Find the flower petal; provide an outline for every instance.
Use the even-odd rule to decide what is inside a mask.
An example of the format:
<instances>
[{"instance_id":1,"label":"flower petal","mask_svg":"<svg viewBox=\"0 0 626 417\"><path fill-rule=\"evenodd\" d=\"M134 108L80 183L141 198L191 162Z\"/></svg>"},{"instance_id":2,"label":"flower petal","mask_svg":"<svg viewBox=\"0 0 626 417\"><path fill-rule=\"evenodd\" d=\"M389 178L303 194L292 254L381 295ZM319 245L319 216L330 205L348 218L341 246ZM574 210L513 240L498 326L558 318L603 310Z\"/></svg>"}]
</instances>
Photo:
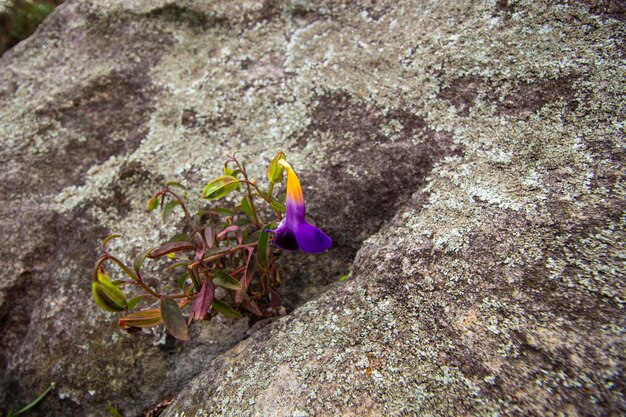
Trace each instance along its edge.
<instances>
[{"instance_id":1,"label":"flower petal","mask_svg":"<svg viewBox=\"0 0 626 417\"><path fill-rule=\"evenodd\" d=\"M276 233L274 243L276 246L282 249L292 251L296 251L299 249L298 242L295 235L292 231L285 227L281 227L276 230Z\"/></svg>"},{"instance_id":2,"label":"flower petal","mask_svg":"<svg viewBox=\"0 0 626 417\"><path fill-rule=\"evenodd\" d=\"M328 249L332 244L332 239L322 231L309 223L303 222L296 228L295 236L297 240L297 244L303 252L312 253L319 253Z\"/></svg>"}]
</instances>

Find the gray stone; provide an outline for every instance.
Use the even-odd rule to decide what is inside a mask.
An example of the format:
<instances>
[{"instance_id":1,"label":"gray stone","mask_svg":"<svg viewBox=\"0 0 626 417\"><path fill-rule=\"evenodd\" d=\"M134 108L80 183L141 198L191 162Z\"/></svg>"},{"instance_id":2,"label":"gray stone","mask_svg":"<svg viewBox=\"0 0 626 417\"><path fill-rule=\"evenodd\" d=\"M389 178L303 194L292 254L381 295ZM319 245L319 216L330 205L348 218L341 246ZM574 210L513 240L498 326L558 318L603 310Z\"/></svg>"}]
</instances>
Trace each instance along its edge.
<instances>
[{"instance_id":1,"label":"gray stone","mask_svg":"<svg viewBox=\"0 0 626 417\"><path fill-rule=\"evenodd\" d=\"M0 58L1 190L7 201L0 209L0 232L6 248L0 256L1 403L16 409L55 380L59 387L33 415L106 415L106 404L119 402L130 417L176 395L165 415L619 415L626 412L624 373L626 275L624 161L624 7L618 2L401 1L375 2L106 0L97 2L69 1L52 14L34 36ZM161 226L156 215L145 213L145 202L164 180L181 180L199 191L206 181L219 174L223 154L238 148L258 179L276 151L283 149L300 177L311 215L334 239L334 248L320 256L286 254L281 257L289 315L251 333L245 321L195 324L191 341L181 345L158 332L128 335L115 328L113 317L99 312L89 298L89 276L101 237L118 230L126 235L110 247L127 258L174 233L182 218ZM347 283L336 283L352 263L354 268Z\"/></svg>"}]
</instances>

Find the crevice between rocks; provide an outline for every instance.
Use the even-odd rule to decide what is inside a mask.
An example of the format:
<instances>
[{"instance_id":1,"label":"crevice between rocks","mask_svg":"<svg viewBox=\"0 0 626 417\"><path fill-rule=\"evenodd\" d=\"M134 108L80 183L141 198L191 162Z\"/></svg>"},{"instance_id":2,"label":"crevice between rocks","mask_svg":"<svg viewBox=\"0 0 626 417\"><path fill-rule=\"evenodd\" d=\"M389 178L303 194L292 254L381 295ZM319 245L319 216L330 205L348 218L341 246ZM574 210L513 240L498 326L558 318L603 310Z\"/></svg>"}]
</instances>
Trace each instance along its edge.
<instances>
[{"instance_id":1,"label":"crevice between rocks","mask_svg":"<svg viewBox=\"0 0 626 417\"><path fill-rule=\"evenodd\" d=\"M324 149L325 159L322 168L313 172L304 171L300 174L302 183L308 185L310 197L307 197L307 207L322 228L334 238L333 247L328 253L318 256L299 255L281 259L283 276L287 277L283 288L284 300L289 308L293 309L323 293L326 287L347 272L364 240L378 232L413 195L425 185L426 179L435 163L446 156L459 155L463 152L462 147L454 142L451 132L432 130L417 109L383 109L369 106L363 101L345 92L332 92L318 98L316 107L312 112L312 121L307 131L300 136L297 143L299 153L311 146L316 149Z\"/></svg>"}]
</instances>

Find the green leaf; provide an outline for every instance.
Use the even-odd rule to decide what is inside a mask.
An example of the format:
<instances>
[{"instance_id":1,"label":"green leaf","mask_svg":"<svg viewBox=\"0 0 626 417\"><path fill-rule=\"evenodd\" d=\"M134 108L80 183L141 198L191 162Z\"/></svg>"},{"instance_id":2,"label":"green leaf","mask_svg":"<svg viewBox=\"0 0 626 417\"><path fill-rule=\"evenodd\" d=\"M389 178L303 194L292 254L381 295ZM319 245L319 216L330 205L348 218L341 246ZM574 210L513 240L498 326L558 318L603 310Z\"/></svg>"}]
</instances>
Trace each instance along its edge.
<instances>
[{"instance_id":1,"label":"green leaf","mask_svg":"<svg viewBox=\"0 0 626 417\"><path fill-rule=\"evenodd\" d=\"M267 173L267 177L270 182L278 182L282 181L284 173L284 168L277 163L282 159L287 159L283 151L280 151L273 159L270 164Z\"/></svg>"},{"instance_id":2,"label":"green leaf","mask_svg":"<svg viewBox=\"0 0 626 417\"><path fill-rule=\"evenodd\" d=\"M258 241L260 234L260 230L257 230L251 233L247 233L247 229L245 230L244 231L244 235L243 244L253 243Z\"/></svg>"},{"instance_id":3,"label":"green leaf","mask_svg":"<svg viewBox=\"0 0 626 417\"><path fill-rule=\"evenodd\" d=\"M236 220L236 221L232 223L232 225L241 227L249 224L253 224L253 221L246 217L241 217Z\"/></svg>"},{"instance_id":4,"label":"green leaf","mask_svg":"<svg viewBox=\"0 0 626 417\"><path fill-rule=\"evenodd\" d=\"M152 308L154 309L148 309L129 314L129 315L122 317L118 320L118 326L123 329L126 330L132 327L139 327L143 328L156 326L162 322L161 312L160 309Z\"/></svg>"},{"instance_id":5,"label":"green leaf","mask_svg":"<svg viewBox=\"0 0 626 417\"><path fill-rule=\"evenodd\" d=\"M184 289L184 286L186 282L189 277L189 273L188 272L184 272L178 277L177 281L177 285L181 290Z\"/></svg>"},{"instance_id":6,"label":"green leaf","mask_svg":"<svg viewBox=\"0 0 626 417\"><path fill-rule=\"evenodd\" d=\"M165 268L164 271L169 271L178 268L183 267L186 269L189 262L185 261L181 262L178 262L171 265Z\"/></svg>"},{"instance_id":7,"label":"green leaf","mask_svg":"<svg viewBox=\"0 0 626 417\"><path fill-rule=\"evenodd\" d=\"M134 259L133 264L133 270L138 274L145 260L148 256L148 254L154 250L154 248L150 248L142 252Z\"/></svg>"},{"instance_id":8,"label":"green leaf","mask_svg":"<svg viewBox=\"0 0 626 417\"><path fill-rule=\"evenodd\" d=\"M218 208L213 208L209 210L209 213L211 213L224 216L232 216L237 215L235 211L230 209L217 207Z\"/></svg>"},{"instance_id":9,"label":"green leaf","mask_svg":"<svg viewBox=\"0 0 626 417\"><path fill-rule=\"evenodd\" d=\"M122 237L122 235L120 234L111 234L104 239L101 245L102 252L106 252L105 247L106 249L106 246L111 240Z\"/></svg>"},{"instance_id":10,"label":"green leaf","mask_svg":"<svg viewBox=\"0 0 626 417\"><path fill-rule=\"evenodd\" d=\"M113 417L124 417L119 411L117 407L110 404L107 407L108 411L111 415Z\"/></svg>"},{"instance_id":11,"label":"green leaf","mask_svg":"<svg viewBox=\"0 0 626 417\"><path fill-rule=\"evenodd\" d=\"M244 287L247 289L250 285L254 276L256 268L256 263L254 262L251 263L254 253L254 249L252 248L248 248L248 256L245 267L245 274Z\"/></svg>"},{"instance_id":12,"label":"green leaf","mask_svg":"<svg viewBox=\"0 0 626 417\"><path fill-rule=\"evenodd\" d=\"M34 407L42 401L48 393L49 393L54 389L56 384L53 381L48 388L34 400L24 407L23 408L16 412L9 411L7 415L7 417L16 417L24 413Z\"/></svg>"},{"instance_id":13,"label":"green leaf","mask_svg":"<svg viewBox=\"0 0 626 417\"><path fill-rule=\"evenodd\" d=\"M176 301L169 297L165 296L161 296L160 309L162 318L166 328L174 337L180 340L187 340L188 336L188 328L182 313Z\"/></svg>"},{"instance_id":14,"label":"green leaf","mask_svg":"<svg viewBox=\"0 0 626 417\"><path fill-rule=\"evenodd\" d=\"M273 208L281 212L281 213L285 213L286 211L286 209L285 204L282 203L276 200L272 199L270 203Z\"/></svg>"},{"instance_id":15,"label":"green leaf","mask_svg":"<svg viewBox=\"0 0 626 417\"><path fill-rule=\"evenodd\" d=\"M190 250L195 250L195 245L189 242L183 241L177 242L169 242L156 249L152 250L148 255L149 258L156 258L173 253L181 251Z\"/></svg>"},{"instance_id":16,"label":"green leaf","mask_svg":"<svg viewBox=\"0 0 626 417\"><path fill-rule=\"evenodd\" d=\"M237 290L241 289L242 287L239 281L231 275L221 270L214 271L216 275L212 280L215 285L230 289Z\"/></svg>"},{"instance_id":17,"label":"green leaf","mask_svg":"<svg viewBox=\"0 0 626 417\"><path fill-rule=\"evenodd\" d=\"M158 207L159 203L159 195L154 195L148 202L147 206L147 210L148 212L152 211Z\"/></svg>"},{"instance_id":18,"label":"green leaf","mask_svg":"<svg viewBox=\"0 0 626 417\"><path fill-rule=\"evenodd\" d=\"M192 282L193 286L197 293L201 288L201 278L199 274L197 266L192 268L188 268L189 276Z\"/></svg>"},{"instance_id":19,"label":"green leaf","mask_svg":"<svg viewBox=\"0 0 626 417\"><path fill-rule=\"evenodd\" d=\"M226 247L219 247L208 249L205 253L205 257L204 259L208 258L224 253L228 252L229 250L233 248L233 246L230 246Z\"/></svg>"},{"instance_id":20,"label":"green leaf","mask_svg":"<svg viewBox=\"0 0 626 417\"><path fill-rule=\"evenodd\" d=\"M213 200L218 199L225 196L231 192L235 190L240 188L240 184L238 179L232 176L226 175L217 178L207 184L207 185L202 193L202 198Z\"/></svg>"},{"instance_id":21,"label":"green leaf","mask_svg":"<svg viewBox=\"0 0 626 417\"><path fill-rule=\"evenodd\" d=\"M98 294L105 297L107 301L114 304L115 308L121 308L123 312L128 309L128 301L126 295L112 282L103 281L98 283L101 288L96 290Z\"/></svg>"},{"instance_id":22,"label":"green leaf","mask_svg":"<svg viewBox=\"0 0 626 417\"><path fill-rule=\"evenodd\" d=\"M348 268L349 268L348 272L340 277L339 282L343 282L347 280L349 277L352 271L352 264L349 264Z\"/></svg>"},{"instance_id":23,"label":"green leaf","mask_svg":"<svg viewBox=\"0 0 626 417\"><path fill-rule=\"evenodd\" d=\"M181 189L185 191L187 191L187 187L186 187L180 183L175 181L170 181L165 184L168 187L176 187Z\"/></svg>"},{"instance_id":24,"label":"green leaf","mask_svg":"<svg viewBox=\"0 0 626 417\"><path fill-rule=\"evenodd\" d=\"M185 241L189 239L189 235L185 233L178 233L170 238L168 241L169 242L176 242Z\"/></svg>"},{"instance_id":25,"label":"green leaf","mask_svg":"<svg viewBox=\"0 0 626 417\"><path fill-rule=\"evenodd\" d=\"M244 196L241 202L241 208L244 213L253 221L255 219L250 200L249 196L245 195L247 196Z\"/></svg>"},{"instance_id":26,"label":"green leaf","mask_svg":"<svg viewBox=\"0 0 626 417\"><path fill-rule=\"evenodd\" d=\"M225 174L223 175L236 177L237 175L241 173L241 170L239 169L233 169L229 167L226 165L223 170L224 173Z\"/></svg>"},{"instance_id":27,"label":"green leaf","mask_svg":"<svg viewBox=\"0 0 626 417\"><path fill-rule=\"evenodd\" d=\"M170 215L172 211L176 206L180 204L180 201L176 200L170 200L165 206L163 210L162 219L165 222Z\"/></svg>"},{"instance_id":28,"label":"green leaf","mask_svg":"<svg viewBox=\"0 0 626 417\"><path fill-rule=\"evenodd\" d=\"M234 309L229 305L228 304L217 299L212 300L212 307L217 311L227 317L241 318L243 317L241 313L240 313Z\"/></svg>"},{"instance_id":29,"label":"green leaf","mask_svg":"<svg viewBox=\"0 0 626 417\"><path fill-rule=\"evenodd\" d=\"M109 281L94 281L92 284L92 295L94 300L99 307L106 311L113 312L119 312L127 310L128 303L125 294L118 288Z\"/></svg>"},{"instance_id":30,"label":"green leaf","mask_svg":"<svg viewBox=\"0 0 626 417\"><path fill-rule=\"evenodd\" d=\"M101 271L102 270L98 270L97 274L97 278L99 282L106 282L111 283L111 280L109 276Z\"/></svg>"},{"instance_id":31,"label":"green leaf","mask_svg":"<svg viewBox=\"0 0 626 417\"><path fill-rule=\"evenodd\" d=\"M263 226L260 233L257 247L258 253L258 262L263 270L267 270L268 264L268 258L267 254L271 233L267 231L275 228L274 223L270 223Z\"/></svg>"},{"instance_id":32,"label":"green leaf","mask_svg":"<svg viewBox=\"0 0 626 417\"><path fill-rule=\"evenodd\" d=\"M139 295L129 300L127 305L127 309L129 310L134 308L145 296L146 295Z\"/></svg>"}]
</instances>

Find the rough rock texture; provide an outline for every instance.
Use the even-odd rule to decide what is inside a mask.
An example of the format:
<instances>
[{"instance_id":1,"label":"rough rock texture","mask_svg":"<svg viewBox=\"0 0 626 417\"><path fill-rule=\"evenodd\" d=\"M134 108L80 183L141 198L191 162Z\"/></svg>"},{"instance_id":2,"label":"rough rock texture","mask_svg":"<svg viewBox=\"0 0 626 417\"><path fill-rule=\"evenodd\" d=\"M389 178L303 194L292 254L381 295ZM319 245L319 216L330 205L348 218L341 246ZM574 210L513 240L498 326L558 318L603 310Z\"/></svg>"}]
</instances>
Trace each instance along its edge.
<instances>
[{"instance_id":1,"label":"rough rock texture","mask_svg":"<svg viewBox=\"0 0 626 417\"><path fill-rule=\"evenodd\" d=\"M22 40L30 36L50 12L65 0L0 0L0 56L7 50Z\"/></svg>"},{"instance_id":2,"label":"rough rock texture","mask_svg":"<svg viewBox=\"0 0 626 417\"><path fill-rule=\"evenodd\" d=\"M327 1L69 1L50 16L35 35L0 58L0 189L7 200L0 208L0 235L5 243L0 259L0 356L2 371L0 403L15 409L55 379L60 388L41 405L40 415L106 415L106 403L120 402L130 417L175 394L168 416L225 415L618 415L626 413L624 393L626 238L624 57L625 9L619 1ZM174 232L176 222L163 226L143 209L148 196L163 180L181 180L198 188L219 172L222 154L239 148L259 175L278 148L285 150L301 178L311 213L336 242L324 256L284 256L285 300L295 311L221 354L245 335L247 323L214 322L196 326L193 341L182 345L158 334L128 335L114 329L111 317L98 312L89 299L89 271L97 253L98 240L113 230L127 233L114 249L146 247ZM350 281L329 286L353 263ZM181 386L202 371L181 393Z\"/></svg>"}]
</instances>

